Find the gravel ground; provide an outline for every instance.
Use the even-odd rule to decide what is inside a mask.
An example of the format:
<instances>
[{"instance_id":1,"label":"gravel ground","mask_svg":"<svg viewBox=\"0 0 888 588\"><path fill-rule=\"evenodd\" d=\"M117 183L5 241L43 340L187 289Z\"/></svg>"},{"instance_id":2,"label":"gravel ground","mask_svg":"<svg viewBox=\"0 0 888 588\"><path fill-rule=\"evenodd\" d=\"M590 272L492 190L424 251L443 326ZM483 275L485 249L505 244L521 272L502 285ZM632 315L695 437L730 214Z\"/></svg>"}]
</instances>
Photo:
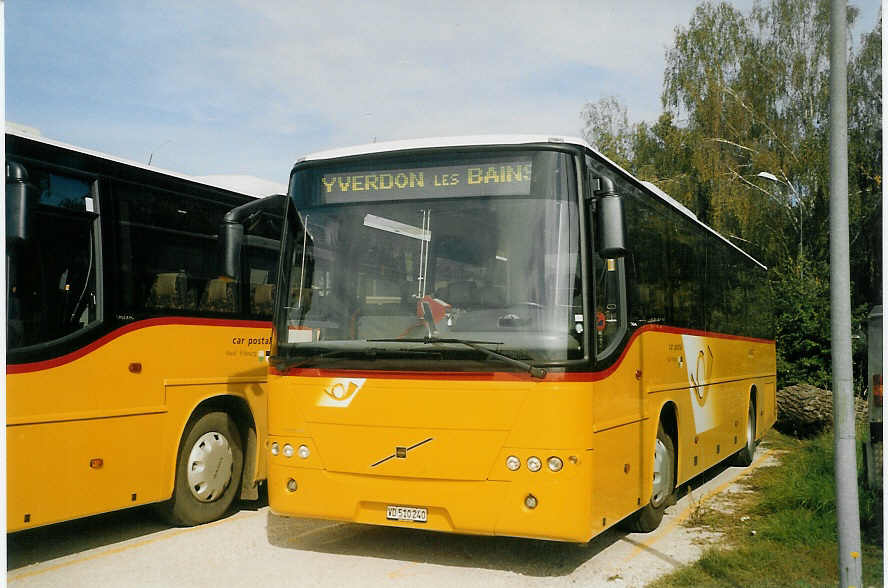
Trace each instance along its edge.
<instances>
[{"instance_id":1,"label":"gravel ground","mask_svg":"<svg viewBox=\"0 0 888 588\"><path fill-rule=\"evenodd\" d=\"M168 528L157 523L145 508L77 521L7 536L8 581L11 586L214 586L275 585L322 586L375 586L470 587L577 585L594 586L641 586L682 565L696 560L707 546L720 538L707 530L684 525L701 503L710 508L724 508L723 495L743 490L736 480L750 469L719 468L668 509L660 528L651 534L631 534L613 529L583 545L510 538L466 536L275 516L265 507L239 513L224 520L191 529ZM773 462L774 454L762 451L752 468Z\"/></svg>"}]
</instances>

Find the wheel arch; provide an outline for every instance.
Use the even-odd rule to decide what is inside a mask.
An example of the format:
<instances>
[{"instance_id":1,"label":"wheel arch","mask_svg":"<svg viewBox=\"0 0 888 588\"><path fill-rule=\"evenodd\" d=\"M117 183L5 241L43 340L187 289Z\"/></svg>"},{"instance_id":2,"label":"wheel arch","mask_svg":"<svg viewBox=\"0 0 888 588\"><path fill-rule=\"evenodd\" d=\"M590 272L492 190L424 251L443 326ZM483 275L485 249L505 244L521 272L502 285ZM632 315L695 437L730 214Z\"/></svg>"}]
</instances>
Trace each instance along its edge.
<instances>
[{"instance_id":1,"label":"wheel arch","mask_svg":"<svg viewBox=\"0 0 888 588\"><path fill-rule=\"evenodd\" d=\"M754 383L750 385L749 392L749 403L748 408L751 407L755 416L755 423L756 429L754 432L754 438L759 439L759 408L760 406L758 398L759 394L757 385Z\"/></svg>"},{"instance_id":2,"label":"wheel arch","mask_svg":"<svg viewBox=\"0 0 888 588\"><path fill-rule=\"evenodd\" d=\"M744 442L742 447L733 455L733 464L742 467L747 467L751 465L754 459L756 446L759 442L758 437L759 430L764 431L764 427L760 426L758 412L761 407L758 388L754 383L749 388L747 396L748 400L743 421Z\"/></svg>"},{"instance_id":3,"label":"wheel arch","mask_svg":"<svg viewBox=\"0 0 888 588\"><path fill-rule=\"evenodd\" d=\"M674 401L668 399L659 407L657 419L649 421L651 427L646 427L646 431L652 431L653 435L651 439L651 460L643 468L646 478L645 485L642 491L644 504L637 510L624 520L624 526L632 532L651 532L659 526L662 520L664 511L669 505L674 504L676 488L678 487L677 475L679 462L678 455L679 448L678 437L678 408ZM653 484L656 474L656 453L660 450L660 446L657 442L661 427L664 434L671 439L672 451L672 486L670 494L654 501L655 497ZM665 455L669 454L668 445L665 446Z\"/></svg>"},{"instance_id":4,"label":"wheel arch","mask_svg":"<svg viewBox=\"0 0 888 588\"><path fill-rule=\"evenodd\" d=\"M240 498L254 499L258 497L255 475L258 458L257 435L257 428L253 414L246 399L235 395L226 394L205 398L195 406L179 433L179 439L176 445L176 457L173 463L174 468L178 468L178 456L185 438L193 423L206 414L217 411L226 413L235 421L243 446L243 468L241 478L241 485Z\"/></svg>"},{"instance_id":5,"label":"wheel arch","mask_svg":"<svg viewBox=\"0 0 888 588\"><path fill-rule=\"evenodd\" d=\"M663 404L660 410L657 425L662 422L664 430L670 437L673 441L673 448L675 455L675 459L673 465L673 470L674 479L678 484L678 465L680 462L680 449L681 445L679 442L678 426L679 420L678 407L674 401L669 400Z\"/></svg>"}]
</instances>

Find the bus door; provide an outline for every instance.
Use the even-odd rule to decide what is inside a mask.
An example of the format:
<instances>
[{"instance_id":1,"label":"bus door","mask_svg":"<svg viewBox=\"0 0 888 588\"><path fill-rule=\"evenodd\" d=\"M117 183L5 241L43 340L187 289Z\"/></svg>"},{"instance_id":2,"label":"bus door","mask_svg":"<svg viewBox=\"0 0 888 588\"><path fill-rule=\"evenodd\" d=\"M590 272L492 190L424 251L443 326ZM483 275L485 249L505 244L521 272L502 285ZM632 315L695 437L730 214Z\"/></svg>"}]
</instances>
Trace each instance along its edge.
<instances>
[{"instance_id":1,"label":"bus door","mask_svg":"<svg viewBox=\"0 0 888 588\"><path fill-rule=\"evenodd\" d=\"M594 497L607 521L611 521L635 510L642 495L644 470L647 466L644 435L644 399L642 381L635 375L641 361L639 346L631 347L627 356L619 359L626 343L627 325L627 302L625 258L601 253L603 238L592 229L593 238L589 248L590 272L592 291L591 310L592 339L595 352L596 371L608 371L616 363L618 368L605 379L595 382L593 458L595 462ZM589 224L602 233L608 228L600 222ZM595 186L595 178L587 176L589 187ZM600 207L591 217L602 213Z\"/></svg>"}]
</instances>

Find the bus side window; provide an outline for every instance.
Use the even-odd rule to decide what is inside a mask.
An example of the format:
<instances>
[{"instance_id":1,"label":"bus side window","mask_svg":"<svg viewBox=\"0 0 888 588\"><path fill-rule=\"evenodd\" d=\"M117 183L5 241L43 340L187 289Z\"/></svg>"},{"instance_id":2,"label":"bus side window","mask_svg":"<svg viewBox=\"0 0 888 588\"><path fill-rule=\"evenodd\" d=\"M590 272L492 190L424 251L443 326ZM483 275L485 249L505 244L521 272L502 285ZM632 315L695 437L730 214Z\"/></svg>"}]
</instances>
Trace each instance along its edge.
<instances>
[{"instance_id":1,"label":"bus side window","mask_svg":"<svg viewBox=\"0 0 888 588\"><path fill-rule=\"evenodd\" d=\"M119 308L130 316L205 312L225 314L234 314L240 310L237 284L220 280L216 269L218 227L227 209L225 204L216 204L200 198L125 182L119 182L114 185L118 205L120 268Z\"/></svg>"},{"instance_id":2,"label":"bus side window","mask_svg":"<svg viewBox=\"0 0 888 588\"><path fill-rule=\"evenodd\" d=\"M282 225L282 216L265 213L251 226L246 226L245 253L247 268L246 278L248 290L248 312L251 317L266 320L271 320L274 305L276 277Z\"/></svg>"},{"instance_id":3,"label":"bus side window","mask_svg":"<svg viewBox=\"0 0 888 588\"><path fill-rule=\"evenodd\" d=\"M630 244L628 256L618 259L601 257L595 247L598 238L593 238L591 248L592 282L594 301L592 305L595 352L598 360L606 358L617 350L627 327L627 301L625 284L627 279L626 265L634 263L633 253L637 248ZM592 159L586 156L586 183L587 197L591 197L596 181L595 176L601 171L595 172L599 167ZM630 205L628 196L622 193L624 186L618 185L617 190L625 200L626 206ZM627 210L627 220L632 214ZM593 220L590 226L597 226Z\"/></svg>"},{"instance_id":4,"label":"bus side window","mask_svg":"<svg viewBox=\"0 0 888 588\"><path fill-rule=\"evenodd\" d=\"M610 349L621 330L625 310L623 309L620 282L622 260L614 259L602 259L595 253L593 260L595 285L594 324L596 336L596 350L599 358L609 354Z\"/></svg>"},{"instance_id":5,"label":"bus side window","mask_svg":"<svg viewBox=\"0 0 888 588\"><path fill-rule=\"evenodd\" d=\"M9 350L50 342L72 334L100 320L98 301L97 278L99 263L96 244L97 216L94 181L60 174L30 165L28 171L31 183L35 185L39 194L39 203L32 216L32 235L27 241L10 244L7 253L9 268L7 336Z\"/></svg>"}]
</instances>

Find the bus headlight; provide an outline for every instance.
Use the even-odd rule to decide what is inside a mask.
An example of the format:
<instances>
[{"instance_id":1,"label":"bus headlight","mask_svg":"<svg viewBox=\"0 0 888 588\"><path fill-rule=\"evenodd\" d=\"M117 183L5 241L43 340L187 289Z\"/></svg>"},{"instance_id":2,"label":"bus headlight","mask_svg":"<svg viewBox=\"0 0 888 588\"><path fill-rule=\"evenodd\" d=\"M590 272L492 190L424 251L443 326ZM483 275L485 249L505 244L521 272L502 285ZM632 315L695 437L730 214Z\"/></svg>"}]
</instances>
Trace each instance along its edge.
<instances>
[{"instance_id":1,"label":"bus headlight","mask_svg":"<svg viewBox=\"0 0 888 588\"><path fill-rule=\"evenodd\" d=\"M272 442L270 450L272 455L275 456L279 455L280 451L280 448L277 442Z\"/></svg>"},{"instance_id":2,"label":"bus headlight","mask_svg":"<svg viewBox=\"0 0 888 588\"><path fill-rule=\"evenodd\" d=\"M554 472L557 472L561 470L563 466L563 461L559 457L553 456L547 459L547 463L550 470Z\"/></svg>"},{"instance_id":3,"label":"bus headlight","mask_svg":"<svg viewBox=\"0 0 888 588\"><path fill-rule=\"evenodd\" d=\"M542 464L540 459L534 456L527 459L527 465L528 469L532 472L538 472L541 468Z\"/></svg>"},{"instance_id":4,"label":"bus headlight","mask_svg":"<svg viewBox=\"0 0 888 588\"><path fill-rule=\"evenodd\" d=\"M294 448L289 444L285 444L283 448L283 455L288 458L292 457L294 454Z\"/></svg>"},{"instance_id":5,"label":"bus headlight","mask_svg":"<svg viewBox=\"0 0 888 588\"><path fill-rule=\"evenodd\" d=\"M310 455L310 451L308 447L304 444L299 446L298 451L298 456L303 459L307 459Z\"/></svg>"},{"instance_id":6,"label":"bus headlight","mask_svg":"<svg viewBox=\"0 0 888 588\"><path fill-rule=\"evenodd\" d=\"M506 461L507 468L511 471L517 471L520 467L521 462L519 458L515 456L509 456Z\"/></svg>"}]
</instances>

